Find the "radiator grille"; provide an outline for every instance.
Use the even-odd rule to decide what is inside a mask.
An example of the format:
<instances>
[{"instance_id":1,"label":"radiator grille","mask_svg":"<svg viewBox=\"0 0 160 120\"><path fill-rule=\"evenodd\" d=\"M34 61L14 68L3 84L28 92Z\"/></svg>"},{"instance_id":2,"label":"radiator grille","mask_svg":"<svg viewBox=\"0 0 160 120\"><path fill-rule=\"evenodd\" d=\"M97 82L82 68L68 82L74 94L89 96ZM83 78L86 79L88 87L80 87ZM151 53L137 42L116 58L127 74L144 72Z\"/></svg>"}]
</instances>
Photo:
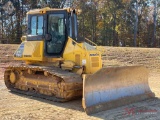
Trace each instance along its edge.
<instances>
[{"instance_id":1,"label":"radiator grille","mask_svg":"<svg viewBox=\"0 0 160 120\"><path fill-rule=\"evenodd\" d=\"M77 54L75 56L75 61L79 66L80 64L80 56L81 55Z\"/></svg>"},{"instance_id":2,"label":"radiator grille","mask_svg":"<svg viewBox=\"0 0 160 120\"><path fill-rule=\"evenodd\" d=\"M99 67L99 57L91 57L92 65L92 67Z\"/></svg>"},{"instance_id":3,"label":"radiator grille","mask_svg":"<svg viewBox=\"0 0 160 120\"><path fill-rule=\"evenodd\" d=\"M99 60L99 58L97 57L92 57L91 60L93 62L98 62Z\"/></svg>"},{"instance_id":4,"label":"radiator grille","mask_svg":"<svg viewBox=\"0 0 160 120\"><path fill-rule=\"evenodd\" d=\"M97 61L96 63L92 63L92 67L99 67L99 63Z\"/></svg>"}]
</instances>

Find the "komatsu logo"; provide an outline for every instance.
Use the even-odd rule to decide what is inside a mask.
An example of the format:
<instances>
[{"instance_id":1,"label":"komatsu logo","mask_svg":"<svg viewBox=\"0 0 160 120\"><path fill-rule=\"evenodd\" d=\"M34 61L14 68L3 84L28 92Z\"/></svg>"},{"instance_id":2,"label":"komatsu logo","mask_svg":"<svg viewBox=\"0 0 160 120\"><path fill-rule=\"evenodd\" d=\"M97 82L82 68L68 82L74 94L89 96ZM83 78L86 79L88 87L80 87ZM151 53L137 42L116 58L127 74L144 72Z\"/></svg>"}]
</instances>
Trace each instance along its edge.
<instances>
[{"instance_id":1,"label":"komatsu logo","mask_svg":"<svg viewBox=\"0 0 160 120\"><path fill-rule=\"evenodd\" d=\"M24 55L24 57L33 57L30 55Z\"/></svg>"},{"instance_id":2,"label":"komatsu logo","mask_svg":"<svg viewBox=\"0 0 160 120\"><path fill-rule=\"evenodd\" d=\"M97 54L90 54L90 56L99 56L99 54L95 53Z\"/></svg>"}]
</instances>

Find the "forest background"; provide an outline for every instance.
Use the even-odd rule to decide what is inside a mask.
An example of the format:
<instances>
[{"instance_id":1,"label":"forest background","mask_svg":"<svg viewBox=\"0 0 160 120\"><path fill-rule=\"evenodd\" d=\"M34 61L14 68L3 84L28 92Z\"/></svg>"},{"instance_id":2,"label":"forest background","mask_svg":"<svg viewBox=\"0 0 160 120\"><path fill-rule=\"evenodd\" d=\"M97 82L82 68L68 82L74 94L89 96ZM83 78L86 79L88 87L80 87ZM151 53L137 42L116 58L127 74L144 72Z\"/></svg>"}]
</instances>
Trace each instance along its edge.
<instances>
[{"instance_id":1,"label":"forest background","mask_svg":"<svg viewBox=\"0 0 160 120\"><path fill-rule=\"evenodd\" d=\"M21 36L26 34L26 24L27 26L26 17L26 12L31 9L41 8L45 7L58 8L62 8L71 7L77 9L81 9L82 13L78 16L79 34L81 37L85 37L91 40L99 45L108 46L117 46L128 47L126 46L135 47L160 47L160 0L0 0L0 39L1 43L12 43L16 44L21 42Z\"/></svg>"}]
</instances>

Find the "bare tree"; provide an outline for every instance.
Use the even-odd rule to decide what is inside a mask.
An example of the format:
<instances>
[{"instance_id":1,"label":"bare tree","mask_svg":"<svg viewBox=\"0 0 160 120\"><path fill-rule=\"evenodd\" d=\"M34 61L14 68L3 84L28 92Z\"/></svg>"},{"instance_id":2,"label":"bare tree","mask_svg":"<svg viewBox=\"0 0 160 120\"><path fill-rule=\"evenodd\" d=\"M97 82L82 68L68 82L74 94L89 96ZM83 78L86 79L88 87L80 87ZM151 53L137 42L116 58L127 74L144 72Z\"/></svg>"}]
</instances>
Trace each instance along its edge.
<instances>
[{"instance_id":1,"label":"bare tree","mask_svg":"<svg viewBox=\"0 0 160 120\"><path fill-rule=\"evenodd\" d=\"M134 31L134 46L136 47L137 46L137 42L135 41L137 41L137 37L138 25L138 0L135 1L135 5L136 13L135 18Z\"/></svg>"},{"instance_id":2,"label":"bare tree","mask_svg":"<svg viewBox=\"0 0 160 120\"><path fill-rule=\"evenodd\" d=\"M154 22L153 35L152 43L152 47L156 46L156 33L157 19L157 0L152 1L154 2L154 11L153 16Z\"/></svg>"}]
</instances>

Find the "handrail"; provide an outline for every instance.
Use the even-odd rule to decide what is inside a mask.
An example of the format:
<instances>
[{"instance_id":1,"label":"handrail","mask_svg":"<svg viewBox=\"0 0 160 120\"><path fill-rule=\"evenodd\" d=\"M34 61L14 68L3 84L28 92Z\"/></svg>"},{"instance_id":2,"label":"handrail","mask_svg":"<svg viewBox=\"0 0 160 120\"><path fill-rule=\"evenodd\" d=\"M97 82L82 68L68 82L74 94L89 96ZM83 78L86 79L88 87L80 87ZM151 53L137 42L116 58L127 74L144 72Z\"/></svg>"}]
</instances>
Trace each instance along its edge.
<instances>
[{"instance_id":1,"label":"handrail","mask_svg":"<svg viewBox=\"0 0 160 120\"><path fill-rule=\"evenodd\" d=\"M76 43L76 45L83 49L85 48L81 46L77 43L79 42L77 42L71 38L69 37L72 41Z\"/></svg>"},{"instance_id":2,"label":"handrail","mask_svg":"<svg viewBox=\"0 0 160 120\"><path fill-rule=\"evenodd\" d=\"M69 37L72 41L76 43L76 45L83 49L88 50L84 48L84 46L79 45L78 42L77 42L71 38ZM96 46L96 49L98 49L97 46L97 44L86 38L84 39Z\"/></svg>"},{"instance_id":3,"label":"handrail","mask_svg":"<svg viewBox=\"0 0 160 120\"><path fill-rule=\"evenodd\" d=\"M97 44L87 38L84 39L96 46L96 50L97 48Z\"/></svg>"}]
</instances>

